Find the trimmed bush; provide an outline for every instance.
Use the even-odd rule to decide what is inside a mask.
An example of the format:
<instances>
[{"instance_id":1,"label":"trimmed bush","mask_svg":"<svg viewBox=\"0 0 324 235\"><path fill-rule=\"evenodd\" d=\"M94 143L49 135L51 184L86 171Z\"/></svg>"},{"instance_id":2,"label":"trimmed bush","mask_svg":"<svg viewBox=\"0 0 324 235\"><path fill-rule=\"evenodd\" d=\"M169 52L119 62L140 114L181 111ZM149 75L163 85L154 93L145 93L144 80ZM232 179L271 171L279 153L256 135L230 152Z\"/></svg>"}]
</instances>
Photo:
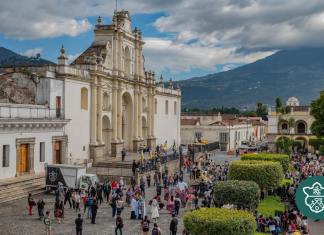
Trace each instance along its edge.
<instances>
[{"instance_id":1,"label":"trimmed bush","mask_svg":"<svg viewBox=\"0 0 324 235\"><path fill-rule=\"evenodd\" d=\"M228 235L253 235L256 229L256 224L255 219L253 215L247 211L231 209L219 208L203 208L191 212L187 212L183 217L185 229L192 235L213 235L217 234Z\"/></svg>"},{"instance_id":2,"label":"trimmed bush","mask_svg":"<svg viewBox=\"0 0 324 235\"><path fill-rule=\"evenodd\" d=\"M256 182L259 186L261 190L266 190L273 189L279 186L284 176L283 171L281 166L279 162L266 161L247 160L243 161L235 161L231 162L229 169L229 180L241 180L252 181Z\"/></svg>"},{"instance_id":3,"label":"trimmed bush","mask_svg":"<svg viewBox=\"0 0 324 235\"><path fill-rule=\"evenodd\" d=\"M288 169L289 163L289 156L285 154L279 154L263 153L259 153L257 154L246 154L242 155L241 160L257 160L270 161L279 162L281 165L285 173Z\"/></svg>"},{"instance_id":4,"label":"trimmed bush","mask_svg":"<svg viewBox=\"0 0 324 235\"><path fill-rule=\"evenodd\" d=\"M217 183L214 187L214 202L217 207L220 207L226 204L232 204L236 205L240 209L247 208L253 210L257 207L260 199L260 189L257 183L251 181L247 181L229 180L227 181L222 181Z\"/></svg>"}]
</instances>

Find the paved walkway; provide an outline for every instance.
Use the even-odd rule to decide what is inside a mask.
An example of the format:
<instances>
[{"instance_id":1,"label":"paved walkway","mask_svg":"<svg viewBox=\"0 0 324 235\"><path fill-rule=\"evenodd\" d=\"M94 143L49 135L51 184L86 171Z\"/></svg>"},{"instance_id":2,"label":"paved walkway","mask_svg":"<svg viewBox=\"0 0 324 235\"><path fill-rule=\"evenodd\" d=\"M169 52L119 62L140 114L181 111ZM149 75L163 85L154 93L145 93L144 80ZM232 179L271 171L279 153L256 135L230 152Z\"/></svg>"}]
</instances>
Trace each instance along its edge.
<instances>
[{"instance_id":1,"label":"paved walkway","mask_svg":"<svg viewBox=\"0 0 324 235\"><path fill-rule=\"evenodd\" d=\"M38 220L36 210L34 210L34 215L30 217L27 213L26 203L27 199L23 199L0 206L0 235L4 234L31 235L45 234L43 222ZM95 225L91 224L89 220L85 219L83 228L83 235L110 235L114 234L115 220L111 216L111 208L107 203L103 203L99 208ZM74 227L75 229L74 221L77 215L67 204L65 211L65 219L62 224L58 224L53 220L53 234L58 234L62 235L75 234ZM123 235L142 235L140 223L140 220L130 220L130 207L125 207L122 213L122 217L124 221ZM162 231L162 234L169 234L169 225L171 217L167 210L163 209L160 212L160 216L158 224ZM45 194L34 198L36 202L40 197L44 197L46 210L50 210L53 219L53 215L54 195ZM155 194L155 187L151 187L147 189L146 196L146 208L149 218L151 214L150 206L148 206L148 202ZM183 229L183 225L181 217L185 210L181 208L180 211L178 230L178 234L181 234ZM151 224L150 229L152 228L153 224Z\"/></svg>"}]
</instances>

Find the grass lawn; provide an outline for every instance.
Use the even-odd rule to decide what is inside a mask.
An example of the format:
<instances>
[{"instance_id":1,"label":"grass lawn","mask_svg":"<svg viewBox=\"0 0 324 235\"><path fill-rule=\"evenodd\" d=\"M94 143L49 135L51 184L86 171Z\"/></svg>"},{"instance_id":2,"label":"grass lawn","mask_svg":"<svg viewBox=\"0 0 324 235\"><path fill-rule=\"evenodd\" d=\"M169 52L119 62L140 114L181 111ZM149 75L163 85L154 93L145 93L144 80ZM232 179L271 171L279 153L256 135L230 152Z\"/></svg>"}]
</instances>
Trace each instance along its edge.
<instances>
[{"instance_id":1,"label":"grass lawn","mask_svg":"<svg viewBox=\"0 0 324 235\"><path fill-rule=\"evenodd\" d=\"M280 211L283 212L285 208L284 204L281 202L279 197L273 196L268 196L260 202L259 206L257 207L257 211L264 216L267 217L271 216L274 217L276 211Z\"/></svg>"},{"instance_id":2,"label":"grass lawn","mask_svg":"<svg viewBox=\"0 0 324 235\"><path fill-rule=\"evenodd\" d=\"M253 234L256 235L266 235L271 233L263 233L257 232Z\"/></svg>"}]
</instances>

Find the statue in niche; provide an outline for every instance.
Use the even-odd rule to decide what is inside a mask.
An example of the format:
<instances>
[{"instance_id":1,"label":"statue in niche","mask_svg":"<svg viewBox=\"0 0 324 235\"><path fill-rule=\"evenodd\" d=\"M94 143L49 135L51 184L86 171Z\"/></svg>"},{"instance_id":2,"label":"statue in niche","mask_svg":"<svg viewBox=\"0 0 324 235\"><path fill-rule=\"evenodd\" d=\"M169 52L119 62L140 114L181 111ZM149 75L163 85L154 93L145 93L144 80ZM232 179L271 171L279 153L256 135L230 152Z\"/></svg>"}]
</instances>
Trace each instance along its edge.
<instances>
[{"instance_id":1,"label":"statue in niche","mask_svg":"<svg viewBox=\"0 0 324 235\"><path fill-rule=\"evenodd\" d=\"M107 65L109 66L107 67L112 67L112 59L113 61L112 54L112 46L110 41L108 41L106 47L106 60L105 60Z\"/></svg>"}]
</instances>

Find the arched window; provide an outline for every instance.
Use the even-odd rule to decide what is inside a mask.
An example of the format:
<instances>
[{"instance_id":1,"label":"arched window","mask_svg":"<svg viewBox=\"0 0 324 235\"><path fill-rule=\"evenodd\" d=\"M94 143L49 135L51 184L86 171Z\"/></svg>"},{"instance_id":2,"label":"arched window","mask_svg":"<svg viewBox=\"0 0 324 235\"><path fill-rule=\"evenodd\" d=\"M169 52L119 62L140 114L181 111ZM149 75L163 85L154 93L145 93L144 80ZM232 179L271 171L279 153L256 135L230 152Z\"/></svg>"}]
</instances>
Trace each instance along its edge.
<instances>
[{"instance_id":1,"label":"arched window","mask_svg":"<svg viewBox=\"0 0 324 235\"><path fill-rule=\"evenodd\" d=\"M303 121L297 121L297 134L306 134L306 123Z\"/></svg>"},{"instance_id":2,"label":"arched window","mask_svg":"<svg viewBox=\"0 0 324 235\"><path fill-rule=\"evenodd\" d=\"M166 100L165 103L165 114L168 115L169 108L168 105L168 100Z\"/></svg>"},{"instance_id":3,"label":"arched window","mask_svg":"<svg viewBox=\"0 0 324 235\"><path fill-rule=\"evenodd\" d=\"M154 113L157 114L157 108L158 102L157 104L157 99L155 97L154 109Z\"/></svg>"},{"instance_id":4,"label":"arched window","mask_svg":"<svg viewBox=\"0 0 324 235\"><path fill-rule=\"evenodd\" d=\"M81 89L81 109L88 110L88 89L84 87L82 88Z\"/></svg>"},{"instance_id":5,"label":"arched window","mask_svg":"<svg viewBox=\"0 0 324 235\"><path fill-rule=\"evenodd\" d=\"M178 102L174 101L174 115L177 115L177 103Z\"/></svg>"},{"instance_id":6,"label":"arched window","mask_svg":"<svg viewBox=\"0 0 324 235\"><path fill-rule=\"evenodd\" d=\"M107 111L109 108L109 95L105 92L103 95L103 110Z\"/></svg>"}]
</instances>

